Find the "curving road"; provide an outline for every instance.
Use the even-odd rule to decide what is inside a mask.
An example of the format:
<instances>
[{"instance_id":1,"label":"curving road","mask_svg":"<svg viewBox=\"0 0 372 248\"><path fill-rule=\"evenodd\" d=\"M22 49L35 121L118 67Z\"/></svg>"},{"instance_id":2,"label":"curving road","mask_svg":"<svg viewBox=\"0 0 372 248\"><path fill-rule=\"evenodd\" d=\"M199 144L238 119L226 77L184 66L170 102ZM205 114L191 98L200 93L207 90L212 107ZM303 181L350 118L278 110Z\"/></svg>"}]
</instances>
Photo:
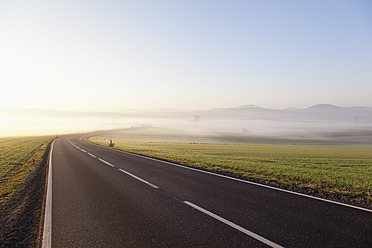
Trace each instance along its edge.
<instances>
[{"instance_id":1,"label":"curving road","mask_svg":"<svg viewBox=\"0 0 372 248\"><path fill-rule=\"evenodd\" d=\"M80 140L78 136L58 138L54 143L50 160L51 173L48 185L47 208L44 235L44 247L60 247L372 247L372 211L330 202L271 188L144 157L97 146Z\"/></svg>"}]
</instances>

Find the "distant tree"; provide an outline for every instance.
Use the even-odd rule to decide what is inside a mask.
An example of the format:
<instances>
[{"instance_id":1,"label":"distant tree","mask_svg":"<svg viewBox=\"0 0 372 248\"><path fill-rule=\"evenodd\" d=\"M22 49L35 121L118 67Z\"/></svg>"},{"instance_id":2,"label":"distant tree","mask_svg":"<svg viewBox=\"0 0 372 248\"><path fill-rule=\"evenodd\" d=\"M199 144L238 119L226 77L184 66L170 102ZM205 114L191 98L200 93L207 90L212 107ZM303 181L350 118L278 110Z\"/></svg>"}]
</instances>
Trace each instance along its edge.
<instances>
[{"instance_id":1,"label":"distant tree","mask_svg":"<svg viewBox=\"0 0 372 248\"><path fill-rule=\"evenodd\" d=\"M200 115L195 115L192 117L192 121L195 122L199 122L201 118Z\"/></svg>"}]
</instances>

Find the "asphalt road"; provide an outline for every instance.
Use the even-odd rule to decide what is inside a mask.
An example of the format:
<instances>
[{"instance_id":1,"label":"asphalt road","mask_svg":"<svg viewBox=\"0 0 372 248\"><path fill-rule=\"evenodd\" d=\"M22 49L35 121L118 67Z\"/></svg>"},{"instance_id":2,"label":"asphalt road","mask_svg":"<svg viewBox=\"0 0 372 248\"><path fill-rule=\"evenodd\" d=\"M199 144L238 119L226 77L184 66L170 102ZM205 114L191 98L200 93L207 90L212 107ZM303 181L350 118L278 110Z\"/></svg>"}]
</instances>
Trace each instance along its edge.
<instances>
[{"instance_id":1,"label":"asphalt road","mask_svg":"<svg viewBox=\"0 0 372 248\"><path fill-rule=\"evenodd\" d=\"M57 138L54 144L51 160L52 167L51 182L52 187L51 204L48 211L51 218L51 224L46 230L52 229L44 237L50 235L51 247L271 247L372 247L372 211L350 207L253 184L225 177L101 147L80 140L78 136Z\"/></svg>"}]
</instances>

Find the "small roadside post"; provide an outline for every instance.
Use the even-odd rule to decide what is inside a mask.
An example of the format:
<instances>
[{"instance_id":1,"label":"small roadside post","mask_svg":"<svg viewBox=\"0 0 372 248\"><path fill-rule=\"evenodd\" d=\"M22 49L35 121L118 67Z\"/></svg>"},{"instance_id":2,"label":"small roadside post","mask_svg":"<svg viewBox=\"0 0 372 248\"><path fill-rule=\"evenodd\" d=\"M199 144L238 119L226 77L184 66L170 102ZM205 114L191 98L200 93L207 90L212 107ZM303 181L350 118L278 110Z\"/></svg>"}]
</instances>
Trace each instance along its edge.
<instances>
[{"instance_id":1,"label":"small roadside post","mask_svg":"<svg viewBox=\"0 0 372 248\"><path fill-rule=\"evenodd\" d=\"M43 150L43 141L41 141L41 150Z\"/></svg>"}]
</instances>

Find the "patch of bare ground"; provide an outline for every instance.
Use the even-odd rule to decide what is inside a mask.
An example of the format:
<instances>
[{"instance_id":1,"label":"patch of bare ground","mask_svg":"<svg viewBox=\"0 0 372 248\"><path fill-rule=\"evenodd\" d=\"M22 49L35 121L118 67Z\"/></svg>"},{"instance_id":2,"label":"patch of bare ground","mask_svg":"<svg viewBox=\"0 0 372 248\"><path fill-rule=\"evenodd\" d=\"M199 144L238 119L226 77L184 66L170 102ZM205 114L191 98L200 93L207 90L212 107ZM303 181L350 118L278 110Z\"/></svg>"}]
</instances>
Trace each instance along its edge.
<instances>
[{"instance_id":1,"label":"patch of bare ground","mask_svg":"<svg viewBox=\"0 0 372 248\"><path fill-rule=\"evenodd\" d=\"M42 224L43 206L45 192L46 174L47 162L51 143L49 143L43 156L42 161L37 169L29 176L27 181L25 182L14 197L10 200L0 205L1 216L0 217L0 241L1 247L41 247Z\"/></svg>"}]
</instances>

